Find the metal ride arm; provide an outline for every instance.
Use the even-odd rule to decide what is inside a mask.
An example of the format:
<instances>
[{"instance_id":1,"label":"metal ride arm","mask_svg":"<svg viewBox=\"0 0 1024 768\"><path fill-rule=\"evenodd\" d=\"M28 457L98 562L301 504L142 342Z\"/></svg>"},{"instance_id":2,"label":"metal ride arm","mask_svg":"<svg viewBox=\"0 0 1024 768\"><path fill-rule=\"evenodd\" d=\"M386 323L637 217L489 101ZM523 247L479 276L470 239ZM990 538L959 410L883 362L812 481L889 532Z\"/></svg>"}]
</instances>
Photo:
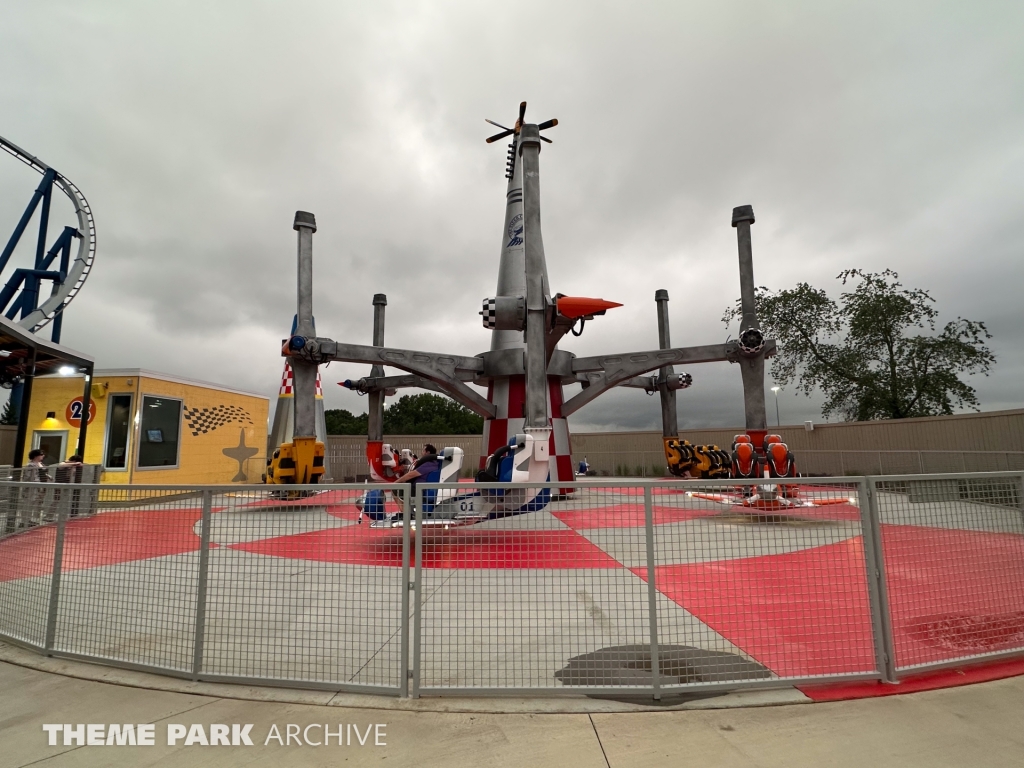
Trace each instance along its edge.
<instances>
[{"instance_id":1,"label":"metal ride arm","mask_svg":"<svg viewBox=\"0 0 1024 768\"><path fill-rule=\"evenodd\" d=\"M649 371L669 365L727 361L734 362L742 359L743 353L737 341L722 344L603 355L584 358L575 358L572 362L572 370L581 380L583 374L589 384L582 391L565 402L562 407L562 414L569 415L610 389ZM763 352L767 355L773 354L776 348L774 340L764 342Z\"/></svg>"},{"instance_id":2,"label":"metal ride arm","mask_svg":"<svg viewBox=\"0 0 1024 768\"><path fill-rule=\"evenodd\" d=\"M328 338L311 338L296 336L287 342L293 355L317 364L330 361L362 363L391 366L422 377L436 385L446 394L482 416L493 417L496 412L495 406L463 382L483 372L483 360L478 357L471 357L342 343Z\"/></svg>"}]
</instances>

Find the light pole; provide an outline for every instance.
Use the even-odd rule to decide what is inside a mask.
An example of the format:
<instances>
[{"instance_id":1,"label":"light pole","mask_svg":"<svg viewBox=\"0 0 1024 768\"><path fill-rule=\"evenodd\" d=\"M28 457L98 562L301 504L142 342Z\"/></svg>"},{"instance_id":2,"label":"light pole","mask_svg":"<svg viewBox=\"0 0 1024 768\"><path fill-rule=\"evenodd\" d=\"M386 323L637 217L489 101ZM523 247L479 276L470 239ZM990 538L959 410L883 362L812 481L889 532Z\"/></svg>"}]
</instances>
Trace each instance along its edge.
<instances>
[{"instance_id":1,"label":"light pole","mask_svg":"<svg viewBox=\"0 0 1024 768\"><path fill-rule=\"evenodd\" d=\"M773 386L771 389L775 395L776 408L777 416L777 426L781 426L781 421L779 415L778 393L781 387L777 386Z\"/></svg>"}]
</instances>

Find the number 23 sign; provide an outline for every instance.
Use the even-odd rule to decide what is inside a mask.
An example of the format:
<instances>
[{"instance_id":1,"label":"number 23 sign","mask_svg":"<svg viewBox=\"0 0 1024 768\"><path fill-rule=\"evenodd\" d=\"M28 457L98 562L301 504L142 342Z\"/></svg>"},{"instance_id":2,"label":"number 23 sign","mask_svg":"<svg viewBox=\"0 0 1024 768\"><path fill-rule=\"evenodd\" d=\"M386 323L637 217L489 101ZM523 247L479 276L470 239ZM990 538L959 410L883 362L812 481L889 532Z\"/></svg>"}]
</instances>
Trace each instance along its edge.
<instances>
[{"instance_id":1,"label":"number 23 sign","mask_svg":"<svg viewBox=\"0 0 1024 768\"><path fill-rule=\"evenodd\" d=\"M65 414L66 420L72 427L80 427L83 410L83 397L77 397L68 404ZM87 424L91 424L95 418L96 412L96 402L90 399Z\"/></svg>"}]
</instances>

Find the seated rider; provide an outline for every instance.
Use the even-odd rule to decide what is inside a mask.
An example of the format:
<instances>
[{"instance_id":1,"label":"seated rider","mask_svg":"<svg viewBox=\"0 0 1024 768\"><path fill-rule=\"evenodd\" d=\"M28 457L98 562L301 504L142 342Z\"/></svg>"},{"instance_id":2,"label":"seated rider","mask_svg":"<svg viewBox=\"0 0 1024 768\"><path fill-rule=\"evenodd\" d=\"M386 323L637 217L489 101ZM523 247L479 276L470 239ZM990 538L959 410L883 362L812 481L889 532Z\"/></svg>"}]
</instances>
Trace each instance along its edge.
<instances>
[{"instance_id":1,"label":"seated rider","mask_svg":"<svg viewBox=\"0 0 1024 768\"><path fill-rule=\"evenodd\" d=\"M412 468L407 471L394 482L399 483L410 483L413 495L415 492L415 486L418 479L424 478L435 472L438 472L440 465L437 450L432 444L425 444L423 448L423 455L417 459Z\"/></svg>"}]
</instances>

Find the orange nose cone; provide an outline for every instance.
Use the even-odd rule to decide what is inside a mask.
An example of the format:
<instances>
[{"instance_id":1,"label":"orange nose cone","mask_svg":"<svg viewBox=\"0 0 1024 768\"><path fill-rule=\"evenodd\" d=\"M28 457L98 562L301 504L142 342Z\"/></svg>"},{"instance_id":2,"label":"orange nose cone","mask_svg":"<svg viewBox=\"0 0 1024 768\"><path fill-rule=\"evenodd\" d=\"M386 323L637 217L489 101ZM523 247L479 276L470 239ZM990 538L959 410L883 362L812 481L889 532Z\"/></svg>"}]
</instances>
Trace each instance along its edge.
<instances>
[{"instance_id":1,"label":"orange nose cone","mask_svg":"<svg viewBox=\"0 0 1024 768\"><path fill-rule=\"evenodd\" d=\"M602 314L608 309L622 306L622 304L594 298L561 296L557 298L557 310L560 315L572 319L591 315Z\"/></svg>"}]
</instances>

